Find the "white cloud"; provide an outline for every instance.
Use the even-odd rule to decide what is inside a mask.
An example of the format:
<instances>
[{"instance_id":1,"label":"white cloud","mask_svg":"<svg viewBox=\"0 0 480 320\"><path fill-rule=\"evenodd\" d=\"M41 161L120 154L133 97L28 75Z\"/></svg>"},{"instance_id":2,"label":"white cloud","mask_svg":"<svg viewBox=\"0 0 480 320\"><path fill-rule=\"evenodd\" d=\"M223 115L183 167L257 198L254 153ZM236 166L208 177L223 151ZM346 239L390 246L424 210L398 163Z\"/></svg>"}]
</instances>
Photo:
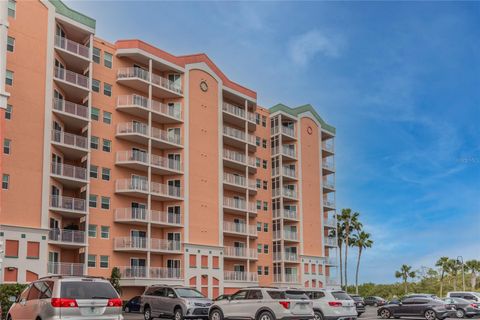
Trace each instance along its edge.
<instances>
[{"instance_id":1,"label":"white cloud","mask_svg":"<svg viewBox=\"0 0 480 320\"><path fill-rule=\"evenodd\" d=\"M316 55L321 54L327 57L336 57L339 55L341 47L342 47L340 39L334 37L330 35L327 35L316 29L313 29L296 37L289 42L289 53L292 60L296 65L304 66L308 64Z\"/></svg>"}]
</instances>

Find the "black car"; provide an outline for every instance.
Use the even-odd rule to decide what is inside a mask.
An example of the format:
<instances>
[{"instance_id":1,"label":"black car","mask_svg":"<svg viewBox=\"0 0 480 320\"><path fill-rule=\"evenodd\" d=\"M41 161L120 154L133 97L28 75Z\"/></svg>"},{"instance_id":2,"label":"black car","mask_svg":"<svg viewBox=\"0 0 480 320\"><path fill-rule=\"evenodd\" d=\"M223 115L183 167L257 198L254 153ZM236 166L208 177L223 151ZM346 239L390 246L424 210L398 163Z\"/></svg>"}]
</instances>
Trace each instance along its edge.
<instances>
[{"instance_id":1,"label":"black car","mask_svg":"<svg viewBox=\"0 0 480 320\"><path fill-rule=\"evenodd\" d=\"M380 306L382 306L386 304L386 300L380 297L376 296L371 296L364 298L364 301L366 305L375 306L375 307Z\"/></svg>"},{"instance_id":2,"label":"black car","mask_svg":"<svg viewBox=\"0 0 480 320\"><path fill-rule=\"evenodd\" d=\"M455 308L453 313L454 313L457 318L462 318L466 317L468 318L472 318L473 316L480 315L480 310L479 305L470 301L460 298L444 298L443 300L447 305L451 305Z\"/></svg>"},{"instance_id":3,"label":"black car","mask_svg":"<svg viewBox=\"0 0 480 320\"><path fill-rule=\"evenodd\" d=\"M140 312L140 296L136 296L132 298L125 304L124 309L124 310L126 313L133 312Z\"/></svg>"},{"instance_id":4,"label":"black car","mask_svg":"<svg viewBox=\"0 0 480 320\"><path fill-rule=\"evenodd\" d=\"M365 310L366 312L364 299L360 296L355 294L349 294L352 299L354 300L356 308L357 314L359 316L365 312Z\"/></svg>"},{"instance_id":5,"label":"black car","mask_svg":"<svg viewBox=\"0 0 480 320\"><path fill-rule=\"evenodd\" d=\"M399 303L388 304L379 308L376 313L383 319L389 319L390 317L399 318L403 316L412 317L419 316L423 317L427 320L445 319L449 314L450 311L446 308L446 305L443 301L426 297L410 297L402 299Z\"/></svg>"}]
</instances>

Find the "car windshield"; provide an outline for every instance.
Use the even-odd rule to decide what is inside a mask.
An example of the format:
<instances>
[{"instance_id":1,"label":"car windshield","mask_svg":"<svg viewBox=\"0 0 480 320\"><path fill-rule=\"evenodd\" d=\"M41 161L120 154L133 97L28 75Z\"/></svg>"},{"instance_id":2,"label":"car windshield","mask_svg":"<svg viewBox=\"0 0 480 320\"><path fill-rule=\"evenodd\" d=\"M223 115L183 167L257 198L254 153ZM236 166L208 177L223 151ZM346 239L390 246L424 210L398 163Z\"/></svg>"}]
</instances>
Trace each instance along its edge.
<instances>
[{"instance_id":1,"label":"car windshield","mask_svg":"<svg viewBox=\"0 0 480 320\"><path fill-rule=\"evenodd\" d=\"M309 299L305 292L301 291L287 290L286 293L286 297L289 299L302 299L306 300Z\"/></svg>"},{"instance_id":2,"label":"car windshield","mask_svg":"<svg viewBox=\"0 0 480 320\"><path fill-rule=\"evenodd\" d=\"M61 298L78 299L106 299L119 298L117 293L110 283L106 282L90 281L62 281L61 286Z\"/></svg>"},{"instance_id":3,"label":"car windshield","mask_svg":"<svg viewBox=\"0 0 480 320\"><path fill-rule=\"evenodd\" d=\"M197 290L188 288L177 288L176 291L179 296L183 298L205 298L205 296Z\"/></svg>"},{"instance_id":4,"label":"car windshield","mask_svg":"<svg viewBox=\"0 0 480 320\"><path fill-rule=\"evenodd\" d=\"M343 291L336 291L332 292L333 297L337 300L352 300L350 296L346 293Z\"/></svg>"}]
</instances>

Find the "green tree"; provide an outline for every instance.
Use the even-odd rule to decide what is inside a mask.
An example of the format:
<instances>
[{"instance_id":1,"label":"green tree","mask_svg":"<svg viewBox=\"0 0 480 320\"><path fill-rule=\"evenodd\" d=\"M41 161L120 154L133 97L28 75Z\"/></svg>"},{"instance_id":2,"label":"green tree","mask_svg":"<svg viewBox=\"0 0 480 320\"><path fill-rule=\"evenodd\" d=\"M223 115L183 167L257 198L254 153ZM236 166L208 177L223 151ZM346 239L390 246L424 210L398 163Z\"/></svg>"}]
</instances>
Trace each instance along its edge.
<instances>
[{"instance_id":1,"label":"green tree","mask_svg":"<svg viewBox=\"0 0 480 320\"><path fill-rule=\"evenodd\" d=\"M359 292L358 283L358 279L360 263L361 255L363 250L368 248L372 248L373 242L370 238L370 233L367 233L363 231L361 231L356 234L354 234L352 238L352 245L358 248L358 256L356 268L355 287L355 291L357 295Z\"/></svg>"},{"instance_id":2,"label":"green tree","mask_svg":"<svg viewBox=\"0 0 480 320\"><path fill-rule=\"evenodd\" d=\"M113 267L115 268L112 268L110 279L110 282L115 289L120 295L121 293L121 288L120 283L121 275L120 271L118 267Z\"/></svg>"},{"instance_id":3,"label":"green tree","mask_svg":"<svg viewBox=\"0 0 480 320\"><path fill-rule=\"evenodd\" d=\"M361 227L361 223L358 221L359 213L353 213L351 209L347 208L342 210L341 215L341 219L345 232L345 249L344 272L345 288L349 287L348 286L348 275L347 277L348 269L348 249L350 245L350 235L354 229L354 227L359 228Z\"/></svg>"},{"instance_id":4,"label":"green tree","mask_svg":"<svg viewBox=\"0 0 480 320\"><path fill-rule=\"evenodd\" d=\"M471 290L475 291L474 290L476 289L477 273L478 272L480 272L480 261L478 260L472 259L474 260L469 260L465 262L465 265L468 271L470 271L471 275L471 280L470 278L471 284Z\"/></svg>"},{"instance_id":5,"label":"green tree","mask_svg":"<svg viewBox=\"0 0 480 320\"><path fill-rule=\"evenodd\" d=\"M443 291L444 279L445 273L448 273L448 268L449 268L448 264L449 258L447 257L442 257L436 262L435 266L440 268L440 297L443 297Z\"/></svg>"},{"instance_id":6,"label":"green tree","mask_svg":"<svg viewBox=\"0 0 480 320\"><path fill-rule=\"evenodd\" d=\"M447 263L448 267L448 272L451 277L452 277L453 281L453 290L456 291L457 289L457 282L458 274L462 266L460 262L458 260L454 259L449 259Z\"/></svg>"},{"instance_id":7,"label":"green tree","mask_svg":"<svg viewBox=\"0 0 480 320\"><path fill-rule=\"evenodd\" d=\"M403 264L400 269L400 270L395 272L395 277L398 278L402 278L404 286L404 291L406 295L408 292L408 278L415 278L416 275L414 271L411 271L412 267L405 264Z\"/></svg>"}]
</instances>

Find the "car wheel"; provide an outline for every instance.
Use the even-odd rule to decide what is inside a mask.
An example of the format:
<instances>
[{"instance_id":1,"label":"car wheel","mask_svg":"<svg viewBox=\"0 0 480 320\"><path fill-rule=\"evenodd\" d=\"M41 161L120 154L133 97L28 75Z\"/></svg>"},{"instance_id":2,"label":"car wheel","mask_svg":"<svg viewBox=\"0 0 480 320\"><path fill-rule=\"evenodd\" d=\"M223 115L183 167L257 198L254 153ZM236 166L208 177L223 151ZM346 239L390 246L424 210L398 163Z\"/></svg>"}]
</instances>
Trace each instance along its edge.
<instances>
[{"instance_id":1,"label":"car wheel","mask_svg":"<svg viewBox=\"0 0 480 320\"><path fill-rule=\"evenodd\" d=\"M461 309L457 309L455 313L455 314L457 318L461 318L465 317L465 313L464 310Z\"/></svg>"},{"instance_id":2,"label":"car wheel","mask_svg":"<svg viewBox=\"0 0 480 320\"><path fill-rule=\"evenodd\" d=\"M174 311L174 320L183 320L183 313L181 308L176 308Z\"/></svg>"},{"instance_id":3,"label":"car wheel","mask_svg":"<svg viewBox=\"0 0 480 320\"><path fill-rule=\"evenodd\" d=\"M391 312L387 309L383 309L382 311L381 309L380 315L382 319L389 319L391 316Z\"/></svg>"},{"instance_id":4,"label":"car wheel","mask_svg":"<svg viewBox=\"0 0 480 320\"><path fill-rule=\"evenodd\" d=\"M149 320L153 319L151 312L151 311L150 307L145 307L144 310L144 318L145 320Z\"/></svg>"},{"instance_id":5,"label":"car wheel","mask_svg":"<svg viewBox=\"0 0 480 320\"><path fill-rule=\"evenodd\" d=\"M223 320L223 316L222 312L218 309L214 309L210 314L209 320Z\"/></svg>"},{"instance_id":6,"label":"car wheel","mask_svg":"<svg viewBox=\"0 0 480 320\"><path fill-rule=\"evenodd\" d=\"M314 311L314 320L322 320L324 319L322 313L317 311Z\"/></svg>"},{"instance_id":7,"label":"car wheel","mask_svg":"<svg viewBox=\"0 0 480 320\"><path fill-rule=\"evenodd\" d=\"M274 320L274 319L273 315L269 312L268 311L264 311L263 313L262 311L257 319L258 320Z\"/></svg>"},{"instance_id":8,"label":"car wheel","mask_svg":"<svg viewBox=\"0 0 480 320\"><path fill-rule=\"evenodd\" d=\"M436 318L436 313L432 310L426 310L424 314L425 319L428 320L435 320Z\"/></svg>"}]
</instances>

